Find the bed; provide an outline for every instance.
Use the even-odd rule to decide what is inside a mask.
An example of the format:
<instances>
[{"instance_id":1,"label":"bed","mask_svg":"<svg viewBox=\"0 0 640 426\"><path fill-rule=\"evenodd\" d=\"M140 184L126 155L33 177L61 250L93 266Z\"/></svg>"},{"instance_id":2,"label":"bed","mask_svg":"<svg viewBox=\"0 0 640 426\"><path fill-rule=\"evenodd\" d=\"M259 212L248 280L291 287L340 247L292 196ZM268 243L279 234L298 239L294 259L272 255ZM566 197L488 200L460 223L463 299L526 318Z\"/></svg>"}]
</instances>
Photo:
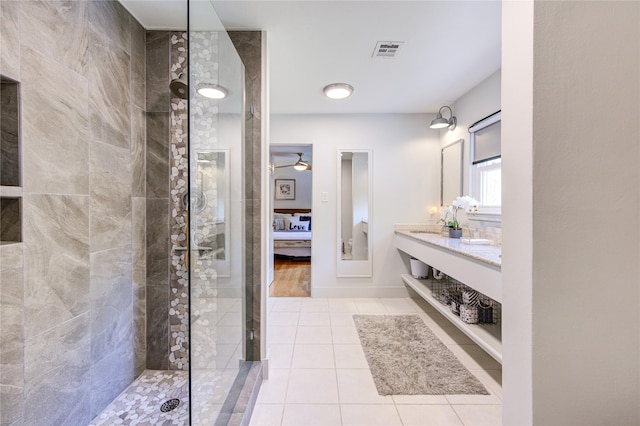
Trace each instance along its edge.
<instances>
[{"instance_id":1,"label":"bed","mask_svg":"<svg viewBox=\"0 0 640 426\"><path fill-rule=\"evenodd\" d=\"M274 255L292 258L310 258L311 254L311 209L274 209L274 221L273 225L274 229Z\"/></svg>"}]
</instances>

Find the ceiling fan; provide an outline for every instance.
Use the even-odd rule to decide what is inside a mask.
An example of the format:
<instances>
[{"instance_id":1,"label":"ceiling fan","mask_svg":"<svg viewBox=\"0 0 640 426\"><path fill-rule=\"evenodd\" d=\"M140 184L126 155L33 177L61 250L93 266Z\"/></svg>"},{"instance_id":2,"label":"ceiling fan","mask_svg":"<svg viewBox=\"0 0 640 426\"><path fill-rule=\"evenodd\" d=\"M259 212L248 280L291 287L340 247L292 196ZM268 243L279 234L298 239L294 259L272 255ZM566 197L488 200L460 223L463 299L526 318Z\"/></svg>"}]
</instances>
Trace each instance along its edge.
<instances>
[{"instance_id":1,"label":"ceiling fan","mask_svg":"<svg viewBox=\"0 0 640 426\"><path fill-rule=\"evenodd\" d=\"M308 170L312 170L312 167L310 163L302 160L303 153L296 153L299 157L297 161L296 162L292 164L282 165L275 165L274 168L277 168L292 167L296 170L301 171Z\"/></svg>"}]
</instances>

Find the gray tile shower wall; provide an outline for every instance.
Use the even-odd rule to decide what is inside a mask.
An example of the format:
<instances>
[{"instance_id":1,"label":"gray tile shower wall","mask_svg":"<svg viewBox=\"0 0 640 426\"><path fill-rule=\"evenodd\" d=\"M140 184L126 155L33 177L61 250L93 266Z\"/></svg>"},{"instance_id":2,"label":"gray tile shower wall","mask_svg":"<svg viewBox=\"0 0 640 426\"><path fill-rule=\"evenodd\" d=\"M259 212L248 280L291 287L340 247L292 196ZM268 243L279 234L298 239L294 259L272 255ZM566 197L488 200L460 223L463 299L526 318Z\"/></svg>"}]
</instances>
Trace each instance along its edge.
<instances>
[{"instance_id":1,"label":"gray tile shower wall","mask_svg":"<svg viewBox=\"0 0 640 426\"><path fill-rule=\"evenodd\" d=\"M87 78L70 70L65 64L22 44L21 49L22 135L23 165L23 188L24 192L89 195L89 151L88 82ZM21 24L21 34L31 29ZM21 8L34 2L19 2Z\"/></svg>"},{"instance_id":2,"label":"gray tile shower wall","mask_svg":"<svg viewBox=\"0 0 640 426\"><path fill-rule=\"evenodd\" d=\"M2 344L0 346L0 424L5 425L19 422L22 416L23 402L24 370L24 334L23 330L24 316L23 271L23 244L0 245L0 336Z\"/></svg>"},{"instance_id":3,"label":"gray tile shower wall","mask_svg":"<svg viewBox=\"0 0 640 426\"><path fill-rule=\"evenodd\" d=\"M7 77L17 80L20 80L20 49L18 19L18 3L15 1L0 1L0 15L2 18L2 25L0 25L0 73Z\"/></svg>"},{"instance_id":4,"label":"gray tile shower wall","mask_svg":"<svg viewBox=\"0 0 640 426\"><path fill-rule=\"evenodd\" d=\"M146 140L146 96L145 31L117 1L5 1L0 1L0 73L21 83L23 215L23 243L0 246L0 338L2 342L0 368L0 424L87 424L145 368L146 291L145 250L146 196L145 144Z\"/></svg>"},{"instance_id":5,"label":"gray tile shower wall","mask_svg":"<svg viewBox=\"0 0 640 426\"><path fill-rule=\"evenodd\" d=\"M170 246L169 223L169 186L170 118L169 77L170 63L170 31L146 31L146 157L145 161L146 209L146 303L146 367L152 369L169 369L169 364L169 254Z\"/></svg>"}]
</instances>

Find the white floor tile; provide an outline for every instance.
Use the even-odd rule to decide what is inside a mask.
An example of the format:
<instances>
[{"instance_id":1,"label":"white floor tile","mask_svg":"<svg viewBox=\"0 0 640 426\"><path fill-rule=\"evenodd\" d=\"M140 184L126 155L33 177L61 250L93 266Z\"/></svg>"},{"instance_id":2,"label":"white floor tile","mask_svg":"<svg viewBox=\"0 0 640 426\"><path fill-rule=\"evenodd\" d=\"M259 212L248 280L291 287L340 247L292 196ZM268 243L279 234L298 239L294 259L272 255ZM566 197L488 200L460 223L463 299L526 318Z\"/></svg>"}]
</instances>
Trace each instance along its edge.
<instances>
[{"instance_id":1,"label":"white floor tile","mask_svg":"<svg viewBox=\"0 0 640 426\"><path fill-rule=\"evenodd\" d=\"M275 426L281 424L283 415L284 405L280 404L256 404L253 411L250 421L250 426Z\"/></svg>"},{"instance_id":2,"label":"white floor tile","mask_svg":"<svg viewBox=\"0 0 640 426\"><path fill-rule=\"evenodd\" d=\"M353 318L354 313L330 312L331 324L333 326L348 326L355 327L355 324Z\"/></svg>"},{"instance_id":3,"label":"white floor tile","mask_svg":"<svg viewBox=\"0 0 640 426\"><path fill-rule=\"evenodd\" d=\"M298 312L301 310L302 300L301 298L276 298L271 312Z\"/></svg>"},{"instance_id":4,"label":"white floor tile","mask_svg":"<svg viewBox=\"0 0 640 426\"><path fill-rule=\"evenodd\" d=\"M463 405L467 404L474 405L492 405L501 404L501 399L493 394L488 395L445 395L450 405Z\"/></svg>"},{"instance_id":5,"label":"white floor tile","mask_svg":"<svg viewBox=\"0 0 640 426\"><path fill-rule=\"evenodd\" d=\"M281 369L271 368L269 374L269 379L262 382L257 400L257 404L263 404L284 403L286 399L286 393L290 372L288 369Z\"/></svg>"},{"instance_id":6,"label":"white floor tile","mask_svg":"<svg viewBox=\"0 0 640 426\"><path fill-rule=\"evenodd\" d=\"M383 396L379 395L370 372L368 369L338 369L337 371L339 397L342 404L393 404L393 400L391 396Z\"/></svg>"},{"instance_id":7,"label":"white floor tile","mask_svg":"<svg viewBox=\"0 0 640 426\"><path fill-rule=\"evenodd\" d=\"M360 314L388 314L387 310L383 303L378 299L355 299L358 310Z\"/></svg>"},{"instance_id":8,"label":"white floor tile","mask_svg":"<svg viewBox=\"0 0 640 426\"><path fill-rule=\"evenodd\" d=\"M398 405L397 408L403 425L408 426L462 426L463 424L460 420L455 412L450 405Z\"/></svg>"},{"instance_id":9,"label":"white floor tile","mask_svg":"<svg viewBox=\"0 0 640 426\"><path fill-rule=\"evenodd\" d=\"M387 426L400 425L402 424L398 414L394 405L341 405L342 419L343 425L354 426L377 425Z\"/></svg>"},{"instance_id":10,"label":"white floor tile","mask_svg":"<svg viewBox=\"0 0 640 426\"><path fill-rule=\"evenodd\" d=\"M502 412L501 366L424 301L406 298L388 299L341 299L277 298L271 305L269 334L271 377L263 383L251 424L296 425L316 424L325 426L338 425L393 425L397 424L416 425L500 425ZM353 320L353 314L406 314L417 313L434 332L487 388L492 395L399 395L383 397L377 393Z\"/></svg>"},{"instance_id":11,"label":"white floor tile","mask_svg":"<svg viewBox=\"0 0 640 426\"><path fill-rule=\"evenodd\" d=\"M331 328L327 325L328 326L299 326L297 330L296 344L332 344Z\"/></svg>"},{"instance_id":12,"label":"white floor tile","mask_svg":"<svg viewBox=\"0 0 640 426\"><path fill-rule=\"evenodd\" d=\"M286 404L284 411L284 415L282 421L282 426L335 426L341 425L340 406L336 404L313 405L299 404Z\"/></svg>"},{"instance_id":13,"label":"white floor tile","mask_svg":"<svg viewBox=\"0 0 640 426\"><path fill-rule=\"evenodd\" d=\"M301 309L301 313L324 312L329 312L329 303L327 299L307 298L302 300Z\"/></svg>"},{"instance_id":14,"label":"white floor tile","mask_svg":"<svg viewBox=\"0 0 640 426\"><path fill-rule=\"evenodd\" d=\"M333 345L327 344L313 344L307 345L301 344L297 344L294 348L292 366L295 369L305 368L320 369L335 369L336 365L334 359L334 352Z\"/></svg>"},{"instance_id":15,"label":"white floor tile","mask_svg":"<svg viewBox=\"0 0 640 426\"><path fill-rule=\"evenodd\" d=\"M273 344L275 345L271 345L269 360L270 366L272 368L279 369L281 368L286 369L291 368L292 362L293 353L294 345L277 345Z\"/></svg>"},{"instance_id":16,"label":"white floor tile","mask_svg":"<svg viewBox=\"0 0 640 426\"><path fill-rule=\"evenodd\" d=\"M280 312L276 311L269 314L268 322L270 326L297 326L298 324L300 313L298 312Z\"/></svg>"},{"instance_id":17,"label":"white floor tile","mask_svg":"<svg viewBox=\"0 0 640 426\"><path fill-rule=\"evenodd\" d=\"M356 345L333 345L335 356L335 368L340 369L367 369L369 372L369 366L364 353L362 346L358 344Z\"/></svg>"},{"instance_id":18,"label":"white floor tile","mask_svg":"<svg viewBox=\"0 0 640 426\"><path fill-rule=\"evenodd\" d=\"M360 345L360 341L359 336L356 329L354 325L352 326L336 326L332 325L332 335L334 344L355 344Z\"/></svg>"},{"instance_id":19,"label":"white floor tile","mask_svg":"<svg viewBox=\"0 0 640 426\"><path fill-rule=\"evenodd\" d=\"M299 323L300 326L330 326L330 317L329 312L304 312L304 311L300 314Z\"/></svg>"},{"instance_id":20,"label":"white floor tile","mask_svg":"<svg viewBox=\"0 0 640 426\"><path fill-rule=\"evenodd\" d=\"M502 425L502 405L454 405L453 408L461 419L465 426L498 426Z\"/></svg>"},{"instance_id":21,"label":"white floor tile","mask_svg":"<svg viewBox=\"0 0 640 426\"><path fill-rule=\"evenodd\" d=\"M439 404L441 405L448 404L448 401L444 395L392 395L395 404L399 405L400 404L418 405L427 404Z\"/></svg>"},{"instance_id":22,"label":"white floor tile","mask_svg":"<svg viewBox=\"0 0 640 426\"><path fill-rule=\"evenodd\" d=\"M388 299L380 299L380 300L390 314L410 314L419 312L420 308L414 303L409 300L411 299L403 298L390 298Z\"/></svg>"},{"instance_id":23,"label":"white floor tile","mask_svg":"<svg viewBox=\"0 0 640 426\"><path fill-rule=\"evenodd\" d=\"M294 403L319 404L336 404L339 402L338 397L337 382L334 370L318 369L320 370L306 369L291 369L286 399L287 404Z\"/></svg>"},{"instance_id":24,"label":"white floor tile","mask_svg":"<svg viewBox=\"0 0 640 426\"><path fill-rule=\"evenodd\" d=\"M292 344L295 342L297 330L297 326L269 326L268 334L268 338L269 344L275 345L282 344Z\"/></svg>"},{"instance_id":25,"label":"white floor tile","mask_svg":"<svg viewBox=\"0 0 640 426\"><path fill-rule=\"evenodd\" d=\"M353 299L329 299L329 311L332 313L357 313L358 309L357 305Z\"/></svg>"}]
</instances>

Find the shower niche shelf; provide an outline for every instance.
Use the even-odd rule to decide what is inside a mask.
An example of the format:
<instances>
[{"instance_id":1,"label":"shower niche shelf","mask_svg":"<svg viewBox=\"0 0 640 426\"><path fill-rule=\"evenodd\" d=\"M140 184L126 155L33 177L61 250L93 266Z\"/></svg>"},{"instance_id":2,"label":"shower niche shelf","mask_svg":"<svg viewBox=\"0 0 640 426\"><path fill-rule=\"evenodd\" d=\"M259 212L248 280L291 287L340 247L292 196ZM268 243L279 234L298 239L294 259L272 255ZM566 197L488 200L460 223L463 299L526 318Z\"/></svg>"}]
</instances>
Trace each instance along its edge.
<instances>
[{"instance_id":1,"label":"shower niche shelf","mask_svg":"<svg viewBox=\"0 0 640 426\"><path fill-rule=\"evenodd\" d=\"M22 242L22 198L20 154L20 88L18 82L0 75L0 243L4 244Z\"/></svg>"}]
</instances>

